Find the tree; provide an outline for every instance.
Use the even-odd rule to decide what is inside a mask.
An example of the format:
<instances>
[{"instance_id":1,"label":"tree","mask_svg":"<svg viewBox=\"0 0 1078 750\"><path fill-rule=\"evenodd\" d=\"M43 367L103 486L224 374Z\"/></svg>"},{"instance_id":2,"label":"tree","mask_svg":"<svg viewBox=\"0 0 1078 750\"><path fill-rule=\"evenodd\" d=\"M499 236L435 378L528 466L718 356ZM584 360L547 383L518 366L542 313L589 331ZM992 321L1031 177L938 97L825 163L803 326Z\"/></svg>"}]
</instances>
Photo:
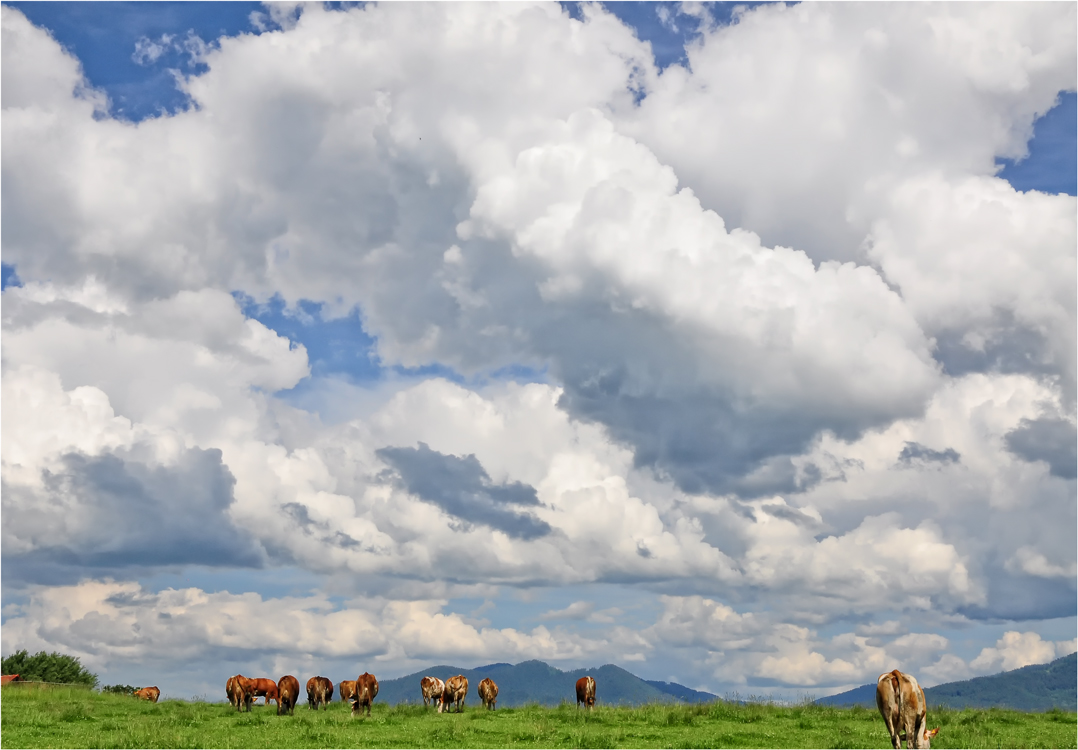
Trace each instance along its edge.
<instances>
[{"instance_id":1,"label":"tree","mask_svg":"<svg viewBox=\"0 0 1078 750\"><path fill-rule=\"evenodd\" d=\"M1 660L0 669L5 674L19 674L22 680L74 684L83 684L94 688L98 683L98 677L84 668L78 658L57 652L47 653L42 651L30 656L26 650L21 650Z\"/></svg>"},{"instance_id":2,"label":"tree","mask_svg":"<svg viewBox=\"0 0 1078 750\"><path fill-rule=\"evenodd\" d=\"M113 693L126 695L130 695L142 688L124 684L117 684L115 685L106 685L100 688L102 693Z\"/></svg>"}]
</instances>

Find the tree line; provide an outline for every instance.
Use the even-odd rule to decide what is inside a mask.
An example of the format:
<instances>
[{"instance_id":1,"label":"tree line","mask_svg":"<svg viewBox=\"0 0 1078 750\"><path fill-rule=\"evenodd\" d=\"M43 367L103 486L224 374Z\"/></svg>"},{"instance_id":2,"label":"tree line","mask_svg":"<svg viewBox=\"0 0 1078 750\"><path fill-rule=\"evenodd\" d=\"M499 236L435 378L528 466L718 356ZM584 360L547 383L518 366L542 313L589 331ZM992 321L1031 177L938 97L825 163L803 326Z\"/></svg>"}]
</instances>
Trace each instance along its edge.
<instances>
[{"instance_id":1,"label":"tree line","mask_svg":"<svg viewBox=\"0 0 1078 750\"><path fill-rule=\"evenodd\" d=\"M6 675L18 674L23 681L59 683L87 685L92 688L98 686L99 678L82 666L78 658L56 652L49 653L44 651L31 655L25 649L16 652L0 660L0 671Z\"/></svg>"}]
</instances>

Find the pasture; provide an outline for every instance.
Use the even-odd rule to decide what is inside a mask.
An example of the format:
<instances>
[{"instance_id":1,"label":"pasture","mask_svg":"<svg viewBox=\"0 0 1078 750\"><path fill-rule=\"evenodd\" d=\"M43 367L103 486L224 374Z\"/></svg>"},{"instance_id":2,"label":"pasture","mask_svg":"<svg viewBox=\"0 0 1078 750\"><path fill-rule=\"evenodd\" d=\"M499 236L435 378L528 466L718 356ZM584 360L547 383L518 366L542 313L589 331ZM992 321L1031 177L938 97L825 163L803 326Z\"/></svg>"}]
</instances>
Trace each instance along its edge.
<instances>
[{"instance_id":1,"label":"pasture","mask_svg":"<svg viewBox=\"0 0 1078 750\"><path fill-rule=\"evenodd\" d=\"M127 748L416 747L555 747L559 748L640 747L889 748L883 721L875 710L810 705L782 706L720 702L679 706L653 704L637 707L598 707L587 713L568 703L557 707L532 706L484 711L473 693L463 714L440 715L416 705L389 706L376 700L371 718L351 718L348 706L335 700L328 710L310 711L301 703L293 716L276 717L275 706L256 706L251 713L238 713L226 703L166 701L154 705L125 696L65 688L36 690L5 687L2 693L2 740L4 748L73 747ZM1076 718L1073 712L1024 713L1007 710L954 710L929 708L930 726L941 726L936 748L1076 748Z\"/></svg>"}]
</instances>

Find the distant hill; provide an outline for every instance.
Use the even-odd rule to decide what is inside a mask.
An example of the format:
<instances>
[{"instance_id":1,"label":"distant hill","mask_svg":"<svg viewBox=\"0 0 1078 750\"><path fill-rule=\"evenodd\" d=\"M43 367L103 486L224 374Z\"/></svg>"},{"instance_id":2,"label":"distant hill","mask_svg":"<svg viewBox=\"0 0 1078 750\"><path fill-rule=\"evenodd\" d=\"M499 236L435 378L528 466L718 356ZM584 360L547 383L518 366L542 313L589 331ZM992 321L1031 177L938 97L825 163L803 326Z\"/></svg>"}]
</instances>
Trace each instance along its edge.
<instances>
[{"instance_id":1,"label":"distant hill","mask_svg":"<svg viewBox=\"0 0 1078 750\"><path fill-rule=\"evenodd\" d=\"M1004 707L1025 711L1043 711L1056 707L1071 711L1078 709L1078 654L1072 654L1046 664L1032 665L998 674L949 683L924 689L929 706L942 705L956 708L973 707ZM875 683L817 700L816 703L828 705L858 705L875 706Z\"/></svg>"},{"instance_id":2,"label":"distant hill","mask_svg":"<svg viewBox=\"0 0 1078 750\"><path fill-rule=\"evenodd\" d=\"M377 700L390 704L422 702L419 685L422 676L431 675L444 680L453 675L462 674L469 680L468 705L479 705L476 687L484 677L490 677L499 687L498 705L507 707L529 704L556 705L563 701L575 704L575 682L579 678L589 673L597 682L597 702L609 705L632 705L653 702L704 702L714 700L717 696L673 683L644 680L615 665L564 672L541 661L533 660L514 665L498 663L472 669L443 665L434 666L400 678L381 681Z\"/></svg>"}]
</instances>

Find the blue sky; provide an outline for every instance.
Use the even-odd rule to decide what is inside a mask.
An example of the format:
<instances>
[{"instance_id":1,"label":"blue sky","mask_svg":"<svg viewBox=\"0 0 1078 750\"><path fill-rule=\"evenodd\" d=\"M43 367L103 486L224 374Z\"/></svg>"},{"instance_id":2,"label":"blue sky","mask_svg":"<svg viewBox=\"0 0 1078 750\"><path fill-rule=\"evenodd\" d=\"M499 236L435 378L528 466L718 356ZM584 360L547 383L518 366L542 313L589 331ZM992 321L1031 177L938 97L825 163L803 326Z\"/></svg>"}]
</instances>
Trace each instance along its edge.
<instances>
[{"instance_id":1,"label":"blue sky","mask_svg":"<svg viewBox=\"0 0 1078 750\"><path fill-rule=\"evenodd\" d=\"M1073 649L1074 561L1074 238L1076 181L1073 7L1000 6L1015 54L987 73L975 63L996 27L982 8L885 7L638 3L487 6L334 4L277 16L259 3L5 3L4 361L4 647L75 651L110 681L139 683L149 660L126 656L109 633L137 632L142 652L195 653L187 665L154 658L176 697L216 693L199 675L200 659L221 659L236 671L377 666L389 678L437 661L469 665L538 657L563 667L619 663L643 676L719 692L830 693L871 680L881 664L902 664L928 685L1048 659ZM206 627L221 611L348 623L338 640L304 647L271 638L257 657ZM155 624L162 614L187 620L188 642ZM107 95L107 110L89 103L84 88ZM70 621L45 633L64 601ZM925 29L962 28L954 38Z\"/></svg>"}]
</instances>

